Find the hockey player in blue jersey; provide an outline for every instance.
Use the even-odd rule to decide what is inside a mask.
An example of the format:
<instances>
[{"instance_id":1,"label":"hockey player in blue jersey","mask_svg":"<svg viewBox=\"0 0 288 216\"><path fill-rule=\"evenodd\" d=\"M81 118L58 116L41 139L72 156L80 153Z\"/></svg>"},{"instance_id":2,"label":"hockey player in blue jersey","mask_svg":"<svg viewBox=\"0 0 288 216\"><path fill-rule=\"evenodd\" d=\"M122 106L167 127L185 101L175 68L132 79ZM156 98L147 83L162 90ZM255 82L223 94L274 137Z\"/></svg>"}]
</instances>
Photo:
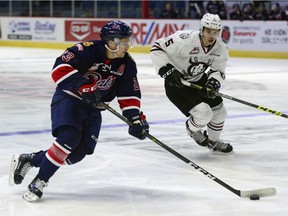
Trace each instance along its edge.
<instances>
[{"instance_id":1,"label":"hockey player in blue jersey","mask_svg":"<svg viewBox=\"0 0 288 216\"><path fill-rule=\"evenodd\" d=\"M132 58L128 53L129 48L133 45L133 37L131 28L126 24L120 21L111 21L102 27L100 34L101 40L88 41L76 44L72 47L67 49L61 56L56 59L52 72L52 78L56 84L56 90L53 96L51 106L52 135L56 138L51 147L46 150L42 150L36 153L14 155L11 164L9 180L10 185L17 184L21 184L28 171L33 167L39 168L39 172L28 186L28 191L22 196L26 201L33 202L39 200L43 194L43 189L47 184L49 180L60 167L65 164L72 165L82 160L86 155L93 154L98 138L102 120L101 113L104 110L99 102L109 103L116 97L123 115L133 123L129 128L128 133L141 140L145 139L149 131L149 127L144 114L140 111L141 99L141 93L137 78L137 69L136 64Z\"/></svg>"}]
</instances>

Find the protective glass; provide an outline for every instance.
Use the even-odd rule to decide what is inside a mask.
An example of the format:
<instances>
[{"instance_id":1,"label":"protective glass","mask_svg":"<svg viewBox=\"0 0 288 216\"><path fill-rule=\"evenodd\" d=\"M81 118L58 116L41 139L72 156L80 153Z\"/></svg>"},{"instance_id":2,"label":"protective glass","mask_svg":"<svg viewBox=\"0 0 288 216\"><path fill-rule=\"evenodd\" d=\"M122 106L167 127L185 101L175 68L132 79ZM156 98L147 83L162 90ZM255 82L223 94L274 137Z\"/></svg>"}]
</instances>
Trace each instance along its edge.
<instances>
[{"instance_id":1,"label":"protective glass","mask_svg":"<svg viewBox=\"0 0 288 216\"><path fill-rule=\"evenodd\" d=\"M134 42L135 40L133 35L128 38L123 39L121 40L117 38L114 39L114 42L118 45L120 46L118 47L125 48L133 48L134 46ZM127 40L128 39L128 42Z\"/></svg>"}]
</instances>

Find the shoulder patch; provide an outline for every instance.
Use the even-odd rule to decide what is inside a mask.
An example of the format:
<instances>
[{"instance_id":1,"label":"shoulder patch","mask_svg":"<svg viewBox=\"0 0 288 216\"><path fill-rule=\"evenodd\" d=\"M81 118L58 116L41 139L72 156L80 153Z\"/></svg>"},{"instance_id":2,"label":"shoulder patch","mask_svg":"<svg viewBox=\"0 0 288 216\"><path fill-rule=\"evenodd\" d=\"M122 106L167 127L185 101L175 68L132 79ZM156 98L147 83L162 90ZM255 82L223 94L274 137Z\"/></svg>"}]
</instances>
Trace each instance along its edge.
<instances>
[{"instance_id":1,"label":"shoulder patch","mask_svg":"<svg viewBox=\"0 0 288 216\"><path fill-rule=\"evenodd\" d=\"M83 45L87 47L88 47L94 44L94 43L90 41L85 41L87 42L83 42Z\"/></svg>"},{"instance_id":2,"label":"shoulder patch","mask_svg":"<svg viewBox=\"0 0 288 216\"><path fill-rule=\"evenodd\" d=\"M187 39L189 37L189 33L183 33L178 36L182 39Z\"/></svg>"},{"instance_id":3,"label":"shoulder patch","mask_svg":"<svg viewBox=\"0 0 288 216\"><path fill-rule=\"evenodd\" d=\"M189 53L190 55L194 54L198 54L200 52L200 48L198 47L194 47Z\"/></svg>"}]
</instances>

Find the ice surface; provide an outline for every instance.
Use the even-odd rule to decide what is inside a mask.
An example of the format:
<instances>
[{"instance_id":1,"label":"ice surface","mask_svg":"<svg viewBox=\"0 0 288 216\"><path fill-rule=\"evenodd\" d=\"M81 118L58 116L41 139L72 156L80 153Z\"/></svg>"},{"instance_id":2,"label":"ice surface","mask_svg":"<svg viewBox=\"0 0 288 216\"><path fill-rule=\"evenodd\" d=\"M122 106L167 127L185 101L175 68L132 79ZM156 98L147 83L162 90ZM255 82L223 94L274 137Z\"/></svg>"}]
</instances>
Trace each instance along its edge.
<instances>
[{"instance_id":1,"label":"ice surface","mask_svg":"<svg viewBox=\"0 0 288 216\"><path fill-rule=\"evenodd\" d=\"M197 145L187 136L185 128L185 118L166 98L163 86L163 80L156 75L148 55L131 53L138 64L139 80L143 94L142 101L142 108L150 123L150 133L176 151L236 189L247 190L271 187L277 188L277 195L257 201L240 198L156 144L148 139L140 141L128 135L126 125L119 119L107 111L103 112L103 125L95 153L76 165L61 167L50 181L48 187L44 189L43 199L38 203L27 203L21 197L38 170L31 170L21 185L8 187L8 177L10 161L13 154L32 152L49 148L54 139L50 133L50 101L55 87L49 75L55 59L63 50L0 47L0 115L1 123L0 142L1 148L0 160L0 216L77 216L81 215L118 216L205 216L209 215L218 216L288 216L287 200L288 194L288 119L284 118L232 101L224 99L229 114L221 138L232 143L235 154L226 156L210 154L208 150ZM228 63L226 81L221 91L225 94L287 114L288 110L287 94L288 90L288 60L231 58ZM118 104L113 102L111 106L119 112Z\"/></svg>"}]
</instances>

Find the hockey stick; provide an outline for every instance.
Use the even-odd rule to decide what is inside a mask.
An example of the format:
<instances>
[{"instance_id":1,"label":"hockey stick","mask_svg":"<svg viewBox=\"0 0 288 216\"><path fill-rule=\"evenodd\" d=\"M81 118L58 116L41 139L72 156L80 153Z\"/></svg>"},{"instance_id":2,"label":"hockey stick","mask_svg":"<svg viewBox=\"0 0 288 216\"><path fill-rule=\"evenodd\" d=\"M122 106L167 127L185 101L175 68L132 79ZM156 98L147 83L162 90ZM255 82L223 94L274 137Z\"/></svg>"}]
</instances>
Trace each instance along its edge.
<instances>
[{"instance_id":1,"label":"hockey stick","mask_svg":"<svg viewBox=\"0 0 288 216\"><path fill-rule=\"evenodd\" d=\"M215 92L215 95L221 97L234 101L250 106L262 111L268 112L281 117L288 118L288 115L282 113L278 111L272 110L271 109L260 106L246 101L233 97L219 92ZM187 81L183 79L181 79L182 84L184 84L186 86L191 87L196 89L201 90L203 87ZM210 91L212 91L211 89Z\"/></svg>"},{"instance_id":2,"label":"hockey stick","mask_svg":"<svg viewBox=\"0 0 288 216\"><path fill-rule=\"evenodd\" d=\"M213 180L222 186L240 197L245 198L249 198L252 196L264 197L268 197L276 195L276 189L272 187L268 188L264 188L255 190L250 190L244 191L235 189L224 182L215 176L199 166L195 163L188 159L160 141L149 133L147 133L147 137L152 141L154 142L180 159L197 170L198 171L202 173L206 176L212 180ZM108 105L102 102L101 101L101 105L106 109L126 123L127 123L129 126L133 124L125 117L112 108Z\"/></svg>"}]
</instances>

